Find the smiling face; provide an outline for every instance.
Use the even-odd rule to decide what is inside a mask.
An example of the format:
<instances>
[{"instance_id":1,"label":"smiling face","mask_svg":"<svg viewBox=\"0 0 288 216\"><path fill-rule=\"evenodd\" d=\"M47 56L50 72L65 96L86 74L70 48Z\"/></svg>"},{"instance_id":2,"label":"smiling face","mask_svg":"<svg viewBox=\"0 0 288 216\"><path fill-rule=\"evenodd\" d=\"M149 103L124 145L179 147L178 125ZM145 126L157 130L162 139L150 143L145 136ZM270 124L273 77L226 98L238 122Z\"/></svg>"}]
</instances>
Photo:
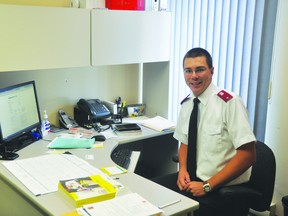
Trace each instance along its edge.
<instances>
[{"instance_id":1,"label":"smiling face","mask_svg":"<svg viewBox=\"0 0 288 216\"><path fill-rule=\"evenodd\" d=\"M214 73L214 69L213 67L209 68L205 56L200 56L193 58L189 57L185 59L183 63L184 69L184 76L186 83L192 91L195 97L197 97L201 95L208 87L212 81L213 71Z\"/></svg>"}]
</instances>

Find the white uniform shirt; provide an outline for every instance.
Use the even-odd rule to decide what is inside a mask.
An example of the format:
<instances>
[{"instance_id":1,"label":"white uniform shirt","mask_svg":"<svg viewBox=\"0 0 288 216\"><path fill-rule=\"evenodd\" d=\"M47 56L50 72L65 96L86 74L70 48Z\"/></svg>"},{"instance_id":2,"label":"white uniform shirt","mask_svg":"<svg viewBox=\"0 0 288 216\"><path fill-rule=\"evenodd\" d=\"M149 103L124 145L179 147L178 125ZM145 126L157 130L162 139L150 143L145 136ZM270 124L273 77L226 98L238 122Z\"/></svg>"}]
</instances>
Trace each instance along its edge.
<instances>
[{"instance_id":1,"label":"white uniform shirt","mask_svg":"<svg viewBox=\"0 0 288 216\"><path fill-rule=\"evenodd\" d=\"M222 169L236 153L236 149L242 145L256 140L250 125L246 109L243 104L242 100L236 95L230 92L228 93L234 97L226 102L216 94L222 90L211 83L209 87L198 97L200 101L199 105L198 116L197 154L197 177L203 180L207 180ZM176 128L173 136L183 144L188 144L189 119L193 108L193 101L194 97L193 95L182 104ZM248 181L251 174L251 168L240 176L227 184L229 185L242 183Z\"/></svg>"}]
</instances>

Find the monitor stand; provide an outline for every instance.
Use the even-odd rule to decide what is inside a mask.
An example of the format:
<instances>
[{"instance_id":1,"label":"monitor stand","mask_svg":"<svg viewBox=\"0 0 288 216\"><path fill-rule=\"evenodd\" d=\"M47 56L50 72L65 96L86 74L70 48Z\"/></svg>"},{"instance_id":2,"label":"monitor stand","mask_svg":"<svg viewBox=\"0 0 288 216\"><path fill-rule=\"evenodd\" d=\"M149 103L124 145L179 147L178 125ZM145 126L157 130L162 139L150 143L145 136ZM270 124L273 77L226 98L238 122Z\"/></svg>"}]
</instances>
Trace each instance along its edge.
<instances>
[{"instance_id":1,"label":"monitor stand","mask_svg":"<svg viewBox=\"0 0 288 216\"><path fill-rule=\"evenodd\" d=\"M4 147L0 152L0 160L13 160L19 157L19 155L17 153L13 152L6 151L6 147Z\"/></svg>"},{"instance_id":2,"label":"monitor stand","mask_svg":"<svg viewBox=\"0 0 288 216\"><path fill-rule=\"evenodd\" d=\"M4 142L0 144L0 160L13 160L19 157L19 156L16 152L25 147L36 141L37 139L29 132L30 133L26 133L8 142Z\"/></svg>"}]
</instances>

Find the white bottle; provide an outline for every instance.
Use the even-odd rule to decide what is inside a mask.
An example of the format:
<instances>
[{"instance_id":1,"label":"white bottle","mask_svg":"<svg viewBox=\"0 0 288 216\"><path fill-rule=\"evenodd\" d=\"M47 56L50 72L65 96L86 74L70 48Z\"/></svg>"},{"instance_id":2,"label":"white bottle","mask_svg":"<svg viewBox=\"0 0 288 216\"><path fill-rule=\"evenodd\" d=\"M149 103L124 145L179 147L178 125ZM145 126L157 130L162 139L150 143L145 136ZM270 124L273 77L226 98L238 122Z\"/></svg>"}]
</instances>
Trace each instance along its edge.
<instances>
[{"instance_id":1,"label":"white bottle","mask_svg":"<svg viewBox=\"0 0 288 216\"><path fill-rule=\"evenodd\" d=\"M50 123L48 119L47 111L45 110L44 109L44 114L42 124L41 131L42 129L42 135L43 137L47 135L50 130Z\"/></svg>"}]
</instances>

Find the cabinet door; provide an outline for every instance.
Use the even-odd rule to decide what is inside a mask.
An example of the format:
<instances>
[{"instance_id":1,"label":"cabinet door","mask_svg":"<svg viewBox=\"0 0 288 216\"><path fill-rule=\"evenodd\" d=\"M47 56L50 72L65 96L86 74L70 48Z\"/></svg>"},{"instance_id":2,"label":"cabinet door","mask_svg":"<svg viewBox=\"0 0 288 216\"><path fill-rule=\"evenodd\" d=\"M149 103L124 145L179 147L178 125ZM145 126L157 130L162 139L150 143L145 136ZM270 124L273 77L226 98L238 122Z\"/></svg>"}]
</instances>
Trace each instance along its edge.
<instances>
[{"instance_id":1,"label":"cabinet door","mask_svg":"<svg viewBox=\"0 0 288 216\"><path fill-rule=\"evenodd\" d=\"M107 11L93 10L91 20L92 30L91 43L92 49L92 65L124 64L148 62L169 61L170 55L171 13L167 12L137 11L125 11L115 10Z\"/></svg>"},{"instance_id":2,"label":"cabinet door","mask_svg":"<svg viewBox=\"0 0 288 216\"><path fill-rule=\"evenodd\" d=\"M83 9L47 7L28 6L0 5L0 71L9 71L24 70L41 69L69 67L90 66L90 11Z\"/></svg>"}]
</instances>

